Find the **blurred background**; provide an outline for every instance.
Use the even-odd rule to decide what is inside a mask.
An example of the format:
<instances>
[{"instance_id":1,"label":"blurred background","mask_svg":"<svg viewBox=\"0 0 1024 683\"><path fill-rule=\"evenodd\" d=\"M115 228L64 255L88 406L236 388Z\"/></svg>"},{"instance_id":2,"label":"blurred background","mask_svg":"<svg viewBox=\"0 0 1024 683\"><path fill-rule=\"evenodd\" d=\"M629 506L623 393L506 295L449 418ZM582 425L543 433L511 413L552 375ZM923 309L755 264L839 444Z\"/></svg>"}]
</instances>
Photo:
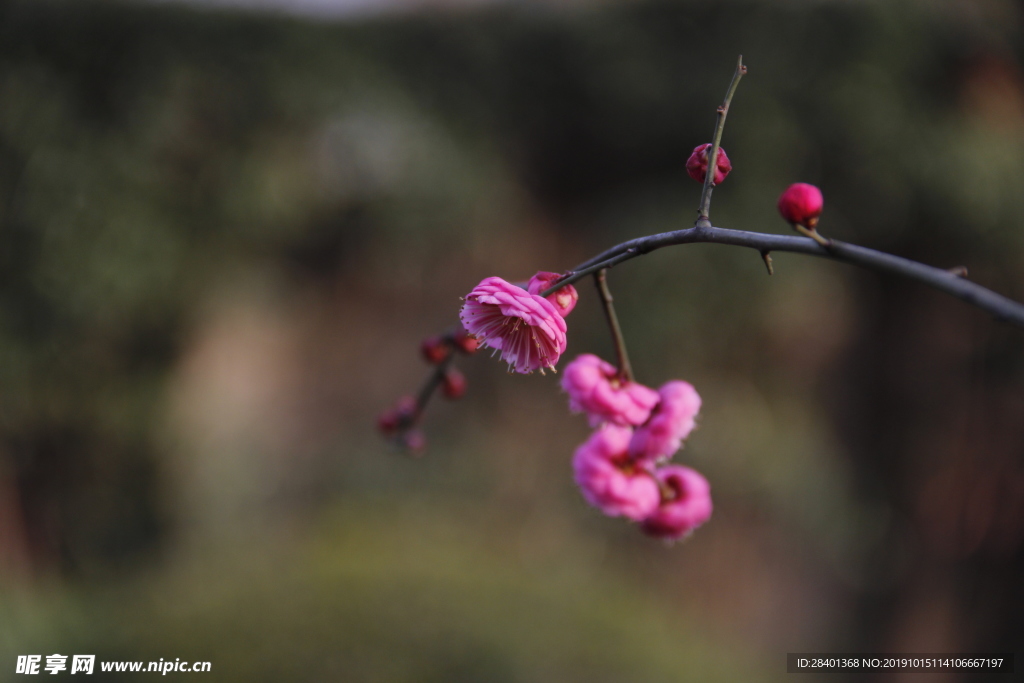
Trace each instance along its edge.
<instances>
[{"instance_id":1,"label":"blurred background","mask_svg":"<svg viewBox=\"0 0 1024 683\"><path fill-rule=\"evenodd\" d=\"M490 274L521 281L537 270L563 270L626 238L693 225L700 188L683 169L690 149L708 140L738 53L751 69L737 92L723 141L736 170L715 193L711 219L721 227L788 233L774 207L778 193L794 180L819 184L827 198L822 233L944 267L967 265L974 281L1024 300L1024 10L1009 0L472 2L227 0L207 3L0 0L0 680L13 680L17 654L96 654L99 659L212 661L211 681L783 681L786 652L1022 652L1024 628L1024 334L923 285L781 253L770 278L756 252L713 245L673 247L624 264L609 275L639 380L655 386L675 377L693 382L705 399L701 426L677 458L711 480L716 514L693 537L671 549L586 506L571 482L570 454L589 432L583 418L570 415L555 376L510 376L484 353L459 363L471 383L466 400L433 404L425 422L429 451L414 461L375 434L374 416L426 377L418 342L455 322L460 296ZM613 353L592 288L586 282L569 324L568 355ZM930 681L984 680L986 675L940 674Z\"/></svg>"}]
</instances>

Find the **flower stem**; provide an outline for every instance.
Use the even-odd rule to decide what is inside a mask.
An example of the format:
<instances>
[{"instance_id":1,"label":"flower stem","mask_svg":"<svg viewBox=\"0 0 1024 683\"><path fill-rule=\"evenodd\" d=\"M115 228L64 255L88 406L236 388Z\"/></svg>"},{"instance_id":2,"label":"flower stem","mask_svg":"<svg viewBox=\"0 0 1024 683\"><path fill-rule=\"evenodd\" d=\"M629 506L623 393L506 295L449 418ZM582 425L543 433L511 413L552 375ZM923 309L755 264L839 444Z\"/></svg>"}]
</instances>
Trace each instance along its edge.
<instances>
[{"instance_id":1,"label":"flower stem","mask_svg":"<svg viewBox=\"0 0 1024 683\"><path fill-rule=\"evenodd\" d=\"M601 269L594 273L594 278L601 300L604 312L610 329L617 358L620 379L624 382L632 382L634 378L624 339L614 306L612 296L606 281L607 269Z\"/></svg>"},{"instance_id":2,"label":"flower stem","mask_svg":"<svg viewBox=\"0 0 1024 683\"><path fill-rule=\"evenodd\" d=\"M698 224L709 221L709 214L712 190L714 186L714 178L717 167L717 159L724 126L731 102L741 77L747 72L747 68L742 62L742 54L737 61L737 65L722 105L717 108L717 119L711 148L708 154L708 161L707 170L698 211Z\"/></svg>"}]
</instances>

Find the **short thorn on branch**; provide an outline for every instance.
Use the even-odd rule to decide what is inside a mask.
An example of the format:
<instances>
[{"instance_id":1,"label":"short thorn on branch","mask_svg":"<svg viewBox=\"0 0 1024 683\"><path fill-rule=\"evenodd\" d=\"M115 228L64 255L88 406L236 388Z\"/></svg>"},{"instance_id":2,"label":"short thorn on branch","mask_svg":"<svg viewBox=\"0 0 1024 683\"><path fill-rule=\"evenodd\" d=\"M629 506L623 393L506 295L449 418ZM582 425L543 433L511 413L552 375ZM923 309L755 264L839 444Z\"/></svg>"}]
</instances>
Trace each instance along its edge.
<instances>
[{"instance_id":1,"label":"short thorn on branch","mask_svg":"<svg viewBox=\"0 0 1024 683\"><path fill-rule=\"evenodd\" d=\"M766 266L769 277L774 274L773 267L773 263L770 251L761 251L762 258Z\"/></svg>"}]
</instances>

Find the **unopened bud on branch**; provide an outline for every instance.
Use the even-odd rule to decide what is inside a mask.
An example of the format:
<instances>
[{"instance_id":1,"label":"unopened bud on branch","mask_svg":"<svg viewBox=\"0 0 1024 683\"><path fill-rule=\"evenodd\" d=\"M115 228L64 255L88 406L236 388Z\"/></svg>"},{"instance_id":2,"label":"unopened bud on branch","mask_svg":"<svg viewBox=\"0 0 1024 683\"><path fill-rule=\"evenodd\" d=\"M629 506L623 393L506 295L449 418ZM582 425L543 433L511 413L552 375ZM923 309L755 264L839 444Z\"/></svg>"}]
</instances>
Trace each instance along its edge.
<instances>
[{"instance_id":1,"label":"unopened bud on branch","mask_svg":"<svg viewBox=\"0 0 1024 683\"><path fill-rule=\"evenodd\" d=\"M378 415L377 420L377 427L380 432L386 436L394 434L399 429L399 416L397 411L393 409L387 409Z\"/></svg>"},{"instance_id":2,"label":"unopened bud on branch","mask_svg":"<svg viewBox=\"0 0 1024 683\"><path fill-rule=\"evenodd\" d=\"M814 231L823 207L823 195L818 187L805 183L795 183L785 190L780 197L778 203L778 208L783 218L793 225L799 225Z\"/></svg>"},{"instance_id":3,"label":"unopened bud on branch","mask_svg":"<svg viewBox=\"0 0 1024 683\"><path fill-rule=\"evenodd\" d=\"M478 349L479 343L476 337L463 330L457 333L453 337L453 342L455 345L462 353L469 354L475 353Z\"/></svg>"},{"instance_id":4,"label":"unopened bud on branch","mask_svg":"<svg viewBox=\"0 0 1024 683\"><path fill-rule=\"evenodd\" d=\"M691 178L700 183L705 183L708 165L708 156L712 147L711 143L705 143L695 148L686 163L686 169ZM713 180L715 185L720 184L732 170L732 165L724 149L720 147L718 151L716 169Z\"/></svg>"},{"instance_id":5,"label":"unopened bud on branch","mask_svg":"<svg viewBox=\"0 0 1024 683\"><path fill-rule=\"evenodd\" d=\"M465 394L467 386L467 382L464 375L459 371L453 368L449 368L444 375L442 382L442 392L446 398L454 400L460 398Z\"/></svg>"},{"instance_id":6,"label":"unopened bud on branch","mask_svg":"<svg viewBox=\"0 0 1024 683\"><path fill-rule=\"evenodd\" d=\"M451 350L448 341L439 335L425 339L421 344L421 354L426 361L431 364L438 364L444 361L448 356Z\"/></svg>"},{"instance_id":7,"label":"unopened bud on branch","mask_svg":"<svg viewBox=\"0 0 1024 683\"><path fill-rule=\"evenodd\" d=\"M394 406L379 414L377 418L377 426L379 431L386 436L390 436L407 428L416 421L417 405L415 399L410 396L401 396Z\"/></svg>"}]
</instances>

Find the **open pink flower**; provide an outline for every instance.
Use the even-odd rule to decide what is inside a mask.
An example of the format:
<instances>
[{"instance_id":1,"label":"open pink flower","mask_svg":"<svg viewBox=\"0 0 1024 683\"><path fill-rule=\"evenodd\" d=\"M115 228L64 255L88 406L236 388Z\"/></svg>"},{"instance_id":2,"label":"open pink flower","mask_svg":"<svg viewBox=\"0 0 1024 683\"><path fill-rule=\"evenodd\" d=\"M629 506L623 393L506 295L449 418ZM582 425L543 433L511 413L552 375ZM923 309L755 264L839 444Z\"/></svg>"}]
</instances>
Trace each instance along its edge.
<instances>
[{"instance_id":1,"label":"open pink flower","mask_svg":"<svg viewBox=\"0 0 1024 683\"><path fill-rule=\"evenodd\" d=\"M465 329L479 340L481 344L500 351L501 357L516 373L527 374L535 370L553 369L566 347L566 324L552 303L498 277L489 277L480 282L465 298L465 302L460 312L460 318Z\"/></svg>"},{"instance_id":2,"label":"open pink flower","mask_svg":"<svg viewBox=\"0 0 1024 683\"><path fill-rule=\"evenodd\" d=\"M656 510L642 521L642 529L647 533L656 537L676 540L691 532L710 518L712 511L712 505L709 482L698 472L684 466L671 465L659 469L654 473L661 485L662 499Z\"/></svg>"},{"instance_id":3,"label":"open pink flower","mask_svg":"<svg viewBox=\"0 0 1024 683\"><path fill-rule=\"evenodd\" d=\"M562 382L563 389L569 396L570 409L574 412L587 412L592 427L604 422L622 426L643 424L649 417L652 409L659 401L658 392L636 382L622 382L616 368L593 354L581 354L566 367Z\"/></svg>"},{"instance_id":4,"label":"open pink flower","mask_svg":"<svg viewBox=\"0 0 1024 683\"><path fill-rule=\"evenodd\" d=\"M632 431L630 428L607 425L594 432L590 438L576 450L573 461L575 479L587 501L609 516L623 516L637 521L652 515L659 505L660 497L658 485L649 473L636 468L628 456L628 446Z\"/></svg>"},{"instance_id":5,"label":"open pink flower","mask_svg":"<svg viewBox=\"0 0 1024 683\"><path fill-rule=\"evenodd\" d=\"M578 300L578 293L574 286L570 284L560 288L545 298L552 303L563 318L567 316L574 308ZM529 281L527 288L530 293L538 295L552 285L563 276L559 273L540 271L533 276Z\"/></svg>"},{"instance_id":6,"label":"open pink flower","mask_svg":"<svg viewBox=\"0 0 1024 683\"><path fill-rule=\"evenodd\" d=\"M674 380L666 383L659 389L660 401L654 409L649 421L637 429L633 436L629 449L632 456L638 460L655 460L670 457L679 449L683 440L691 433L695 426L695 418L701 408L701 398L691 384L683 381Z\"/></svg>"}]
</instances>

